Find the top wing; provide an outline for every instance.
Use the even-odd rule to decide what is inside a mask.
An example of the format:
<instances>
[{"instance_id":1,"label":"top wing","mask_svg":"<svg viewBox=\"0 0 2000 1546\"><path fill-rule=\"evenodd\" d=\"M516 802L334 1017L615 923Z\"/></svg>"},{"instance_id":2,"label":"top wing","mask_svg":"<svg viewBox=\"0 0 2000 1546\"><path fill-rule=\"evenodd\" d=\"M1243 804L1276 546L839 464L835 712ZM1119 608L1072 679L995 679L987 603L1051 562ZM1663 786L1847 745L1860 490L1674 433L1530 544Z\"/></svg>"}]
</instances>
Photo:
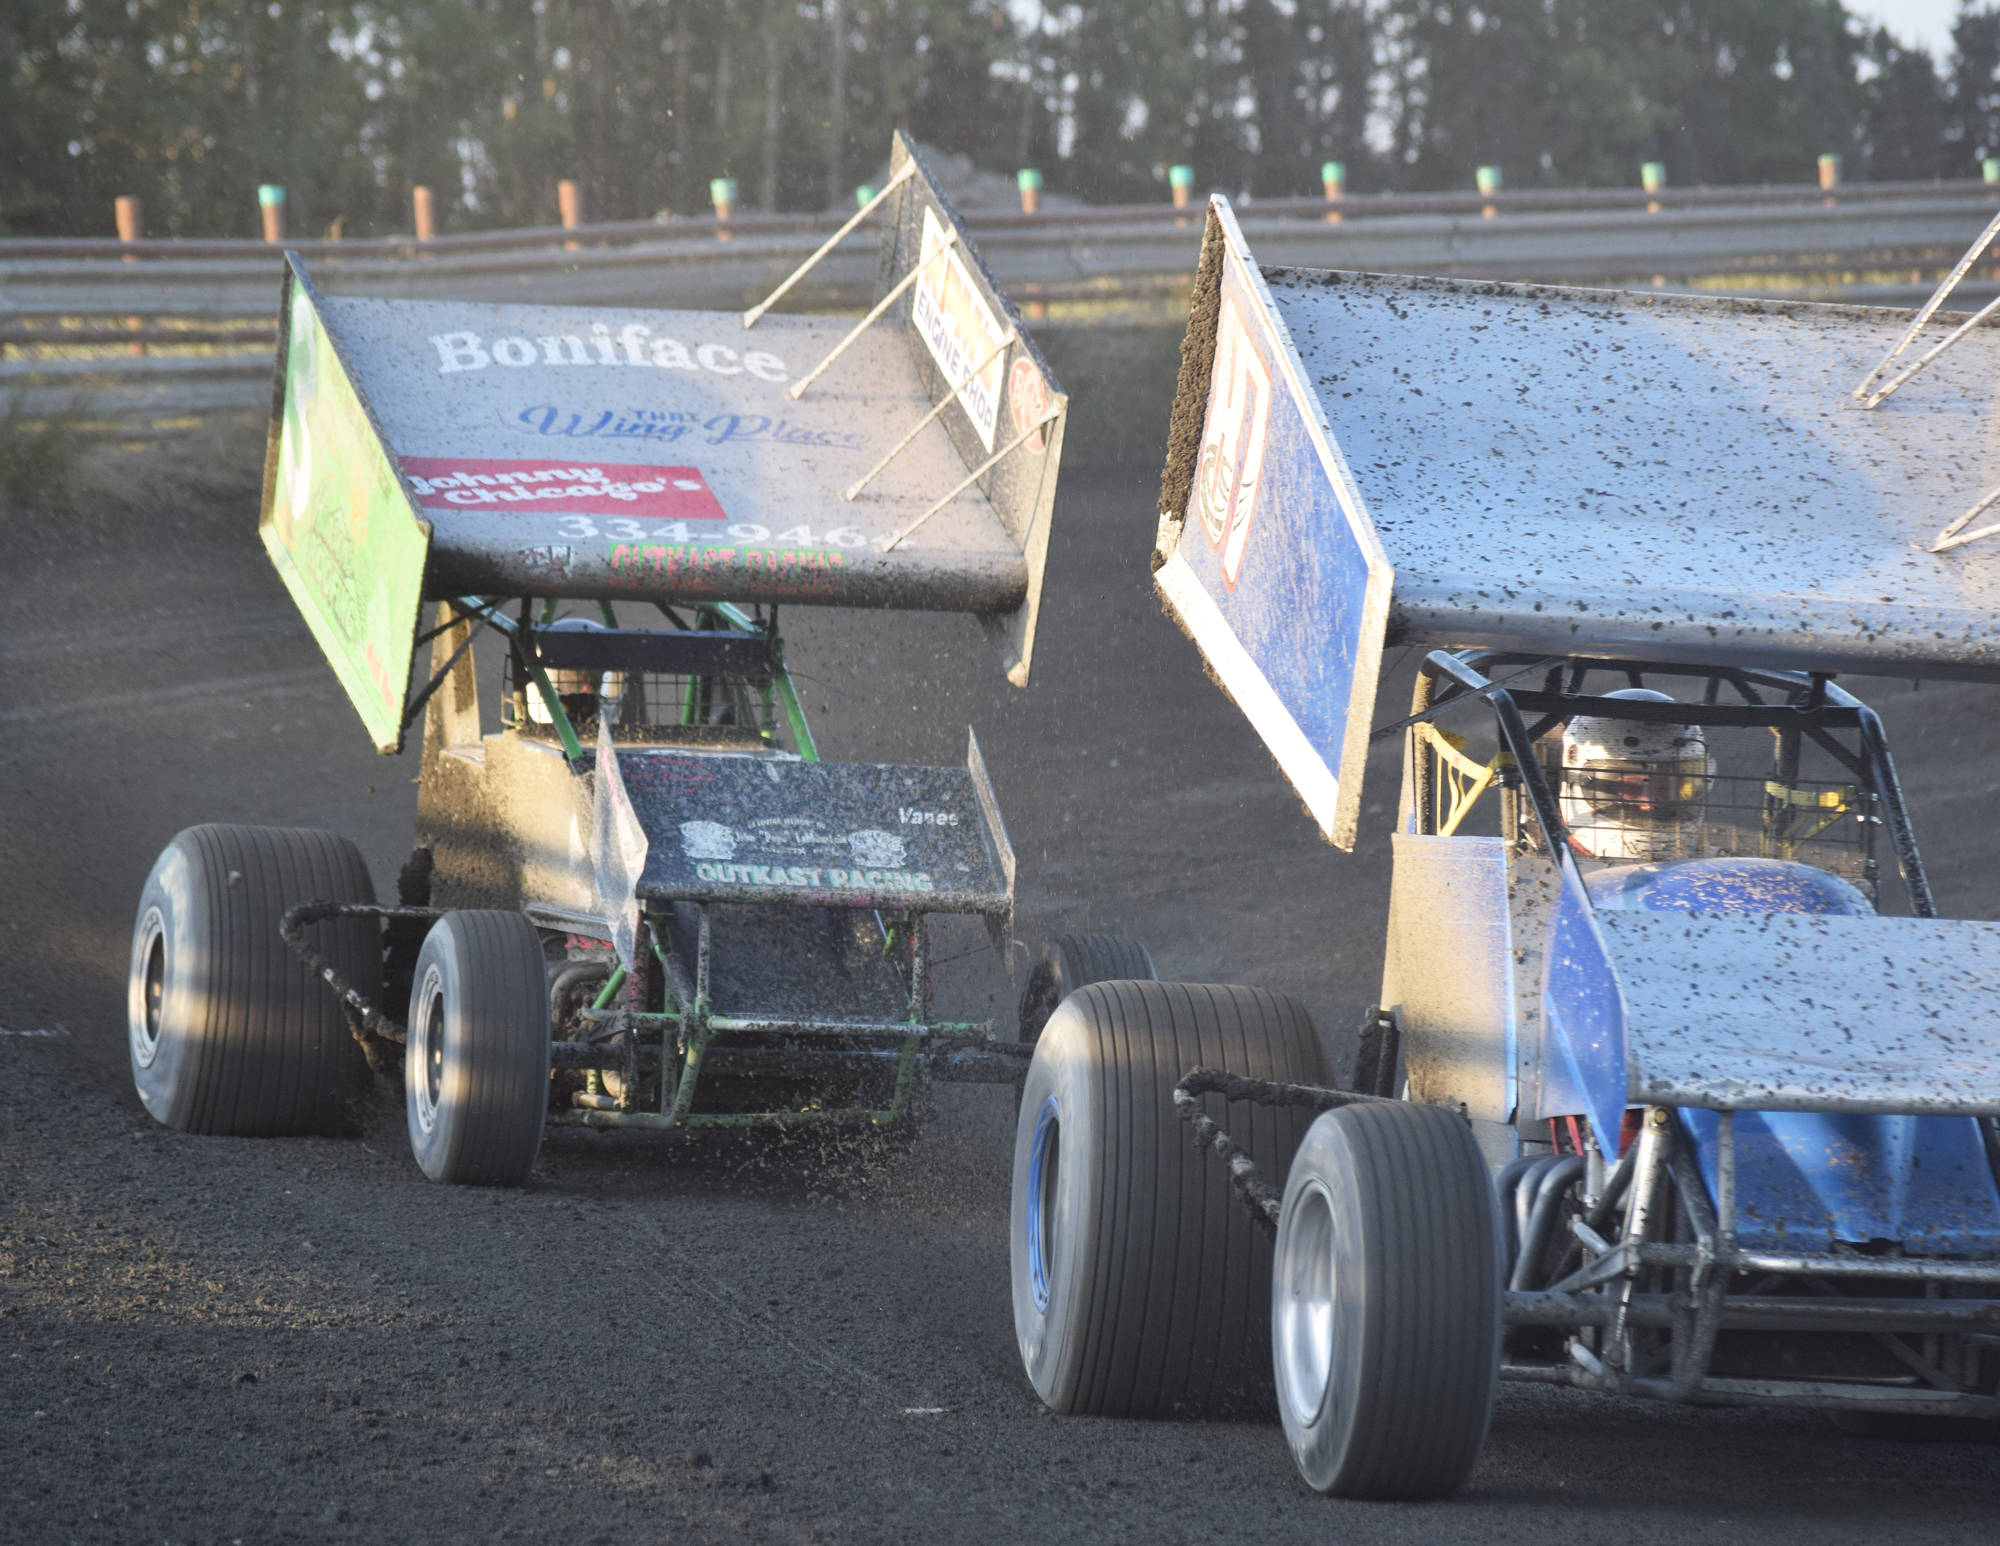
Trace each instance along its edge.
<instances>
[{"instance_id":1,"label":"top wing","mask_svg":"<svg viewBox=\"0 0 2000 1546\"><path fill-rule=\"evenodd\" d=\"M1335 841L1351 841L1364 724L1381 644L1468 645L1614 658L2000 679L2000 557L1978 547L1931 554L1939 513L2000 480L2000 429L1992 410L2000 334L1981 327L1932 367L1943 379L1865 412L1848 390L1901 331L1899 314L1872 308L1651 295L1258 267L1223 201L1212 206L1173 421L1155 562L1159 587Z\"/></svg>"},{"instance_id":2,"label":"top wing","mask_svg":"<svg viewBox=\"0 0 2000 1546\"><path fill-rule=\"evenodd\" d=\"M322 297L293 256L281 304L284 329L260 529L278 567L381 750L399 746L417 613L422 598L479 595L828 604L973 612L988 630L1017 686L1028 677L1068 401L912 146L899 134L884 204L880 304L864 319L755 311L751 314Z\"/></svg>"}]
</instances>

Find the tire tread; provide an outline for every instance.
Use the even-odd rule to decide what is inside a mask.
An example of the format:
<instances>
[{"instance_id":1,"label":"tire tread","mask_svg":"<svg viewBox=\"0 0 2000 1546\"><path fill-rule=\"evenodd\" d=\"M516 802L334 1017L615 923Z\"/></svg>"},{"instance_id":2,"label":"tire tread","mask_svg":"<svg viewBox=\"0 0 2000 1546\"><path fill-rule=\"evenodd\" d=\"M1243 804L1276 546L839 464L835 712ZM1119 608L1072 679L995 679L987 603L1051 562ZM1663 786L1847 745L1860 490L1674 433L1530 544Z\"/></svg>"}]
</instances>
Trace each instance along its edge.
<instances>
[{"instance_id":1,"label":"tire tread","mask_svg":"<svg viewBox=\"0 0 2000 1546\"><path fill-rule=\"evenodd\" d=\"M286 910L305 901L374 902L372 883L358 849L344 837L310 829L207 825L187 829L176 837L192 871L193 937L206 943L206 961L194 963L201 981L193 996L200 1007L186 1031L184 1098L177 1099L179 1130L205 1135L266 1136L345 1133L353 1124L352 1102L365 1075L365 1063L348 1030L341 1004L286 946L277 926ZM379 998L379 930L368 919L337 919L314 925L308 937L365 996Z\"/></svg>"},{"instance_id":2,"label":"tire tread","mask_svg":"<svg viewBox=\"0 0 2000 1546\"><path fill-rule=\"evenodd\" d=\"M1195 1149L1172 1104L1171 1091L1189 1069L1203 1064L1253 1078L1325 1084L1325 1056L1309 1018L1297 1003L1260 989L1119 979L1094 983L1071 995L1095 1029L1104 1068L1099 1230L1084 1359L1072 1411L1119 1416L1224 1415L1271 1405L1268 1347L1271 1247L1238 1198L1223 1167ZM1213 1096L1206 1102L1268 1175L1284 1174L1311 1115L1289 1108L1229 1107Z\"/></svg>"},{"instance_id":3,"label":"tire tread","mask_svg":"<svg viewBox=\"0 0 2000 1546\"><path fill-rule=\"evenodd\" d=\"M539 934L522 914L499 910L466 910L449 913L434 926L419 957L416 991L421 992L425 958L448 957L448 981L459 1002L446 1008L448 1037L454 1025L464 1040L459 1052L468 1064L464 1108L452 1117L442 1153L425 1169L433 1178L454 1184L516 1186L526 1182L537 1154L545 1124L549 1070L548 980Z\"/></svg>"},{"instance_id":4,"label":"tire tread","mask_svg":"<svg viewBox=\"0 0 2000 1546\"><path fill-rule=\"evenodd\" d=\"M1447 1109L1406 1102L1346 1106L1316 1119L1334 1132L1333 1147L1315 1142L1310 1154L1345 1153L1349 1158L1320 1173L1324 1184L1344 1190L1356 1208L1354 1233L1338 1269L1364 1278L1346 1343L1356 1360L1353 1407L1314 1443L1326 1475L1307 1479L1338 1495L1382 1499L1438 1498L1458 1490L1476 1460L1490 1419L1499 1358L1499 1235L1485 1163L1463 1118ZM1288 1202L1300 1183L1294 1177L1287 1189Z\"/></svg>"}]
</instances>

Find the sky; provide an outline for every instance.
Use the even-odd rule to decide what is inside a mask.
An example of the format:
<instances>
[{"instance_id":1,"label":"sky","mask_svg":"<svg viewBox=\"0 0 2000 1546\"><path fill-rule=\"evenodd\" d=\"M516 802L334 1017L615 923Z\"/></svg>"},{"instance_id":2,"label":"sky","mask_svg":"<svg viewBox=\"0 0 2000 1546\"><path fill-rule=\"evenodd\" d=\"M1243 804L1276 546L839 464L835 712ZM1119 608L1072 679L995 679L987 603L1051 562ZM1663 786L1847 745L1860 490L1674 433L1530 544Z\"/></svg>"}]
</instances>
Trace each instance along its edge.
<instances>
[{"instance_id":1,"label":"sky","mask_svg":"<svg viewBox=\"0 0 2000 1546\"><path fill-rule=\"evenodd\" d=\"M1882 24L1903 42L1926 47L1941 68L1950 52L1950 27L1959 7L1959 0L1849 0L1849 9L1854 14Z\"/></svg>"}]
</instances>

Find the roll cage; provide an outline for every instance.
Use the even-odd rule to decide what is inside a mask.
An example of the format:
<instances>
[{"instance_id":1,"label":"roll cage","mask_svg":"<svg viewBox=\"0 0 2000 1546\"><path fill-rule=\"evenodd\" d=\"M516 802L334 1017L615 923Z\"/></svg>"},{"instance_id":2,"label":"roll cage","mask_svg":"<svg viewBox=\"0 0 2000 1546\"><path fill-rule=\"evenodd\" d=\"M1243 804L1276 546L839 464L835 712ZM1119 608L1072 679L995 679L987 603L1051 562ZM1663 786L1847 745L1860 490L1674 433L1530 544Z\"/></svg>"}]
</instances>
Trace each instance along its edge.
<instances>
[{"instance_id":1,"label":"roll cage","mask_svg":"<svg viewBox=\"0 0 2000 1546\"><path fill-rule=\"evenodd\" d=\"M1886 833L1914 916L1933 919L1937 912L1880 717L1825 673L1710 667L1590 657L1553 657L1488 650L1434 650L1420 666L1409 717L1376 731L1376 738L1407 730L1412 736L1404 815L1407 831L1441 836L1488 785L1499 785L1503 832L1518 833L1526 813L1552 853L1569 847L1569 828L1536 747L1544 736L1577 716L1735 728L1768 728L1778 736L1780 768L1796 776L1801 743L1810 740L1861 782ZM1485 768L1469 767L1421 730L1447 711L1481 697L1493 710L1501 751ZM1649 676L1694 679L1703 684L1699 702L1637 702L1582 691L1594 673L1615 674L1628 686L1644 686ZM1456 771L1462 784L1449 815L1440 821L1437 779Z\"/></svg>"}]
</instances>

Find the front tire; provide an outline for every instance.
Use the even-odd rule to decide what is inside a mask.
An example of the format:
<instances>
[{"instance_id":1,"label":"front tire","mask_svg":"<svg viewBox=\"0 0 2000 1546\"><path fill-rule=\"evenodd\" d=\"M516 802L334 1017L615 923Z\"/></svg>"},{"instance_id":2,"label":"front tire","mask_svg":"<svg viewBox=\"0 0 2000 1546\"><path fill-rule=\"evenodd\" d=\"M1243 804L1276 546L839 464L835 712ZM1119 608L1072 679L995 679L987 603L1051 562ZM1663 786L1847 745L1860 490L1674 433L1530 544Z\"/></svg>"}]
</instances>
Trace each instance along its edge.
<instances>
[{"instance_id":1,"label":"front tire","mask_svg":"<svg viewBox=\"0 0 2000 1546\"><path fill-rule=\"evenodd\" d=\"M1070 994L1092 983L1114 980L1157 980L1157 971L1144 944L1117 934L1063 934L1046 944L1023 989L1019 1007L1019 1040L1029 1043L1036 1041L1057 1007Z\"/></svg>"},{"instance_id":2,"label":"front tire","mask_svg":"<svg viewBox=\"0 0 2000 1546\"><path fill-rule=\"evenodd\" d=\"M1464 1483L1484 1442L1498 1380L1502 1299L1500 1222L1486 1168L1468 1123L1454 1112L1423 1105L1387 1101L1339 1108L1317 1117L1291 1165L1278 1228L1272 1292L1272 1350L1281 1420L1300 1473L1320 1493L1380 1500L1448 1497Z\"/></svg>"},{"instance_id":3,"label":"front tire","mask_svg":"<svg viewBox=\"0 0 2000 1546\"><path fill-rule=\"evenodd\" d=\"M128 1051L135 1089L149 1113L172 1130L208 1135L271 1136L347 1133L366 1074L366 1063L336 996L286 947L278 928L287 910L308 901L373 904L372 882L359 851L346 837L305 829L205 825L183 830L163 849L143 889L135 923L128 978ZM307 939L365 998L380 998L380 931L372 918L332 919L309 927Z\"/></svg>"},{"instance_id":4,"label":"front tire","mask_svg":"<svg viewBox=\"0 0 2000 1546\"><path fill-rule=\"evenodd\" d=\"M467 910L445 914L428 932L415 965L405 1055L406 1121L413 1154L424 1173L433 1180L454 1184L519 1186L527 1179L540 1146L548 1101L550 1027L547 973L539 934L523 915L506 911Z\"/></svg>"},{"instance_id":5,"label":"front tire","mask_svg":"<svg viewBox=\"0 0 2000 1546\"><path fill-rule=\"evenodd\" d=\"M1270 1243L1253 1224L1221 1164L1196 1150L1171 1101L1175 1084L1196 1065L1283 1082L1326 1083L1325 1055L1308 1015L1292 1000L1253 988L1120 980L1087 986L1069 996L1050 1019L1030 1065L1017 1127L1010 1229L1013 1304L1018 1345L1030 1382L1055 1411L1140 1418L1269 1411ZM1311 1118L1303 1110L1240 1104L1225 1114L1231 1133L1268 1175L1282 1174ZM1209 1096L1210 1115L1225 1120L1221 1098Z\"/></svg>"}]
</instances>

